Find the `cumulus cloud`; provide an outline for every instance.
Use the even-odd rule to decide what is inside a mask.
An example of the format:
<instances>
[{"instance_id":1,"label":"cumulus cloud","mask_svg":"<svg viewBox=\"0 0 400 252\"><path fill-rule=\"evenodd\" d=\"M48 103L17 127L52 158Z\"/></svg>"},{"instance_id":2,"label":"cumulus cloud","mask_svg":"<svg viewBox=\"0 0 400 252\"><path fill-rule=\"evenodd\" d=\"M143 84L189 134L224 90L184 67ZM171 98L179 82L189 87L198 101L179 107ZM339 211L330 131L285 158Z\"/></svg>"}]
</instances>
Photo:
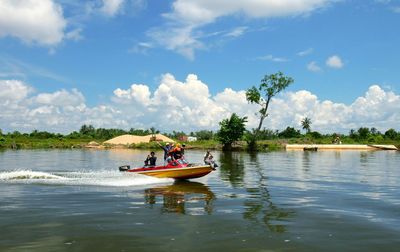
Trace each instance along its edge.
<instances>
[{"instance_id":1,"label":"cumulus cloud","mask_svg":"<svg viewBox=\"0 0 400 252\"><path fill-rule=\"evenodd\" d=\"M321 67L316 63L318 62L312 61L308 64L307 65L307 69L310 71L314 72L318 72L322 71Z\"/></svg>"},{"instance_id":2,"label":"cumulus cloud","mask_svg":"<svg viewBox=\"0 0 400 252\"><path fill-rule=\"evenodd\" d=\"M220 120L230 115L232 109L241 107L242 111L244 106L248 108L252 106L247 104L244 91L238 92L228 89L214 97L212 97L206 84L199 80L197 76L193 74L188 75L184 82L176 80L174 76L170 74L164 74L158 87L152 94L149 91L148 87L141 84L133 84L128 90L115 89L113 100L117 103L125 104L124 111L135 111L129 115L133 121L139 121L148 127L152 126L159 127L166 129L175 129L190 130L202 128L205 129L215 128ZM239 112L239 114L244 114L244 112Z\"/></svg>"},{"instance_id":3,"label":"cumulus cloud","mask_svg":"<svg viewBox=\"0 0 400 252\"><path fill-rule=\"evenodd\" d=\"M119 88L115 89L108 103L91 107L87 105L83 94L78 89L66 90L60 90L50 93L35 93L33 88L23 82L16 80L0 80L0 118L3 131L11 131L15 130L28 131L35 129L57 132L70 132L78 129L83 124L91 124L97 127L120 128L149 128L153 126L162 131L184 131L189 132L204 129L217 130L219 121L230 116L234 112L241 116L248 116L247 129L258 127L258 118L255 114L260 108L247 102L244 90L234 90L229 87L214 95L210 93L208 85L202 81L195 74L189 74L184 81L177 80L172 74L166 74L161 77L159 85L153 91L147 84L133 84L125 88ZM263 124L267 128L280 130L288 126L301 128L301 120L305 117L311 118L313 130L324 132L344 132L361 127L375 127L383 132L389 128L399 129L400 117L400 95L384 89L378 85L371 85L365 93L350 104L339 103L328 100L321 100L314 94L306 90L301 90L294 92L284 92L273 99L270 104L269 115Z\"/></svg>"},{"instance_id":4,"label":"cumulus cloud","mask_svg":"<svg viewBox=\"0 0 400 252\"><path fill-rule=\"evenodd\" d=\"M2 0L0 3L0 37L9 36L15 37L27 43L35 43L47 46L53 46L61 42L65 36L64 31L67 25L67 21L64 19L62 9L60 5L55 3L51 0Z\"/></svg>"},{"instance_id":5,"label":"cumulus cloud","mask_svg":"<svg viewBox=\"0 0 400 252\"><path fill-rule=\"evenodd\" d=\"M3 105L11 102L17 102L22 100L27 97L30 92L32 92L33 89L19 80L0 80L0 94L1 102Z\"/></svg>"},{"instance_id":6,"label":"cumulus cloud","mask_svg":"<svg viewBox=\"0 0 400 252\"><path fill-rule=\"evenodd\" d=\"M329 67L339 69L343 67L344 65L344 63L343 63L341 58L339 56L335 55L334 55L330 57L326 60L326 65Z\"/></svg>"},{"instance_id":7,"label":"cumulus cloud","mask_svg":"<svg viewBox=\"0 0 400 252\"><path fill-rule=\"evenodd\" d=\"M237 0L233 1L229 0L210 1L194 0L175 0L172 6L172 11L162 15L167 20L167 24L161 27L154 28L147 34L161 46L177 52L190 59L193 59L195 50L202 49L206 47L201 39L202 38L200 28L206 25L216 22L218 18L235 15L243 15L249 18L265 18L307 15L316 10L325 7L335 0L249 0ZM243 28L230 34L237 36L242 35L244 31Z\"/></svg>"},{"instance_id":8,"label":"cumulus cloud","mask_svg":"<svg viewBox=\"0 0 400 252\"><path fill-rule=\"evenodd\" d=\"M10 130L8 131L18 130L28 132L34 129L45 130L55 132L70 132L79 128L81 124L88 123L106 127L127 127L128 123L124 120L119 111L111 106L100 105L91 108L86 105L84 95L76 89L69 90L61 90L51 93L43 93L35 94L34 89L24 82L17 80L0 80L0 120L3 130Z\"/></svg>"}]
</instances>

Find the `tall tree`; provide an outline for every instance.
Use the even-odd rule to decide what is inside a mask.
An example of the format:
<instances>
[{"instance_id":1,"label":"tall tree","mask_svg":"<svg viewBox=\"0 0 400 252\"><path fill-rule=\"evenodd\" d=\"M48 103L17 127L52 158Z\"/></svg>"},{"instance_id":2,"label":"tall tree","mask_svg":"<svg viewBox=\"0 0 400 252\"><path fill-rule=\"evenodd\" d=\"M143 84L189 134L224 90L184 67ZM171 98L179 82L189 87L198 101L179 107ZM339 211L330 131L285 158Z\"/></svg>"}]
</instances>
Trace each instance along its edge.
<instances>
[{"instance_id":1,"label":"tall tree","mask_svg":"<svg viewBox=\"0 0 400 252\"><path fill-rule=\"evenodd\" d=\"M227 150L231 149L233 143L241 138L244 134L245 128L245 124L247 121L247 117L242 118L237 115L234 112L229 119L225 119L223 120L219 123L221 127L217 134L217 137L219 141L223 144L223 150Z\"/></svg>"},{"instance_id":2,"label":"tall tree","mask_svg":"<svg viewBox=\"0 0 400 252\"><path fill-rule=\"evenodd\" d=\"M310 133L311 129L311 125L312 123L310 118L306 117L301 121L302 127L305 131L306 130L307 133Z\"/></svg>"},{"instance_id":3,"label":"tall tree","mask_svg":"<svg viewBox=\"0 0 400 252\"><path fill-rule=\"evenodd\" d=\"M92 125L88 125L84 124L85 125L82 125L79 132L81 135L90 136L94 136L96 132L96 130Z\"/></svg>"},{"instance_id":4,"label":"tall tree","mask_svg":"<svg viewBox=\"0 0 400 252\"><path fill-rule=\"evenodd\" d=\"M255 132L257 134L260 130L262 126L263 122L268 115L267 111L271 100L274 96L289 86L294 80L290 77L285 76L282 72L278 72L270 75L265 75L260 84L258 88L254 86L250 88L246 91L246 98L248 102L253 103L260 104L261 108L259 112L260 119L259 124Z\"/></svg>"}]
</instances>

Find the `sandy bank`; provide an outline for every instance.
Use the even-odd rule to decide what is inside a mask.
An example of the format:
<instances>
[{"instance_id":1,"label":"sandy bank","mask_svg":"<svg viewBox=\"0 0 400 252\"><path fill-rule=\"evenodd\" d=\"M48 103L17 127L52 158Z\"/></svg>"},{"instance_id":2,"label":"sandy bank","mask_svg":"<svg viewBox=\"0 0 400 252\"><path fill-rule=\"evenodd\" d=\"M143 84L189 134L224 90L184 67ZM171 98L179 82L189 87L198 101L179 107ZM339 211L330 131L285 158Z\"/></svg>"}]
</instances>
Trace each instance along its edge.
<instances>
[{"instance_id":1,"label":"sandy bank","mask_svg":"<svg viewBox=\"0 0 400 252\"><path fill-rule=\"evenodd\" d=\"M307 149L316 150L398 150L396 146L392 145L371 145L349 144L311 144L313 145L307 144L288 144L285 146L287 151L288 150L303 150Z\"/></svg>"}]
</instances>

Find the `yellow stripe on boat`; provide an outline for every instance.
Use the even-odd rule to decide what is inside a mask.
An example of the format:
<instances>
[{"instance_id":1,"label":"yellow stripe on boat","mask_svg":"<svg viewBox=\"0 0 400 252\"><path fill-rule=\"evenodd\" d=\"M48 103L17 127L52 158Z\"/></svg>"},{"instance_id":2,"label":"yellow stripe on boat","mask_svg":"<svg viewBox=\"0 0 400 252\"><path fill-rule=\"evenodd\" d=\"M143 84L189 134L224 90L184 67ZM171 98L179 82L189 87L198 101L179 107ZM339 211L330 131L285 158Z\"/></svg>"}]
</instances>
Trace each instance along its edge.
<instances>
[{"instance_id":1,"label":"yellow stripe on boat","mask_svg":"<svg viewBox=\"0 0 400 252\"><path fill-rule=\"evenodd\" d=\"M213 169L212 167L208 165L203 165L205 166L188 167L180 168L173 168L158 170L153 170L137 172L137 173L141 174L155 177L160 178L171 178L178 179L195 178L203 176L211 172Z\"/></svg>"}]
</instances>

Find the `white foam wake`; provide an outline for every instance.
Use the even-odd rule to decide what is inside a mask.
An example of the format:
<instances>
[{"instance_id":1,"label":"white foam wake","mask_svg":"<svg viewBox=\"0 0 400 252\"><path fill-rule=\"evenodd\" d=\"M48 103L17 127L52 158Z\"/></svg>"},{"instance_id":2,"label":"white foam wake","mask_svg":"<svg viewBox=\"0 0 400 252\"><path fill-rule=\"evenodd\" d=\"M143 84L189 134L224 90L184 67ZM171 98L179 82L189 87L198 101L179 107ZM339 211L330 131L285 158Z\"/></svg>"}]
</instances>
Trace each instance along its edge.
<instances>
[{"instance_id":1,"label":"white foam wake","mask_svg":"<svg viewBox=\"0 0 400 252\"><path fill-rule=\"evenodd\" d=\"M0 180L17 180L36 179L60 179L63 177L55 175L54 175L50 173L43 172L39 172L27 170L21 170L21 171L1 172L0 175Z\"/></svg>"},{"instance_id":2,"label":"white foam wake","mask_svg":"<svg viewBox=\"0 0 400 252\"><path fill-rule=\"evenodd\" d=\"M27 170L20 170L18 171L0 172L0 182L2 181L12 183L44 184L65 185L80 185L103 186L125 187L130 186L135 186L171 182L173 179L160 179L143 175L126 173L115 171L100 171L96 172L92 171L74 172L67 172L51 173Z\"/></svg>"}]
</instances>

